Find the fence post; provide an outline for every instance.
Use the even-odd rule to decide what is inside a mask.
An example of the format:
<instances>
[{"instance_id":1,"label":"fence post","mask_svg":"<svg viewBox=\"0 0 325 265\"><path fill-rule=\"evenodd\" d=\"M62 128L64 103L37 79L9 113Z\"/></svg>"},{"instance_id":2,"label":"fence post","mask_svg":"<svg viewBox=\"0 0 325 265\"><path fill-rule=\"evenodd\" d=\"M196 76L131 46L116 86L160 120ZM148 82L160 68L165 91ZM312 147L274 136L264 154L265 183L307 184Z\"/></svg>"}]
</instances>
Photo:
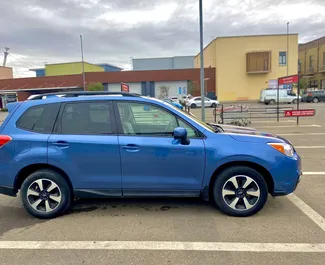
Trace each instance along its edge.
<instances>
[{"instance_id":1,"label":"fence post","mask_svg":"<svg viewBox=\"0 0 325 265\"><path fill-rule=\"evenodd\" d=\"M221 123L224 124L224 115L223 117L224 113L224 108L222 104L221 107L221 114L220 115L221 119Z\"/></svg>"},{"instance_id":2,"label":"fence post","mask_svg":"<svg viewBox=\"0 0 325 265\"><path fill-rule=\"evenodd\" d=\"M217 107L215 104L214 111L214 123L216 123L216 119L217 113L216 111Z\"/></svg>"}]
</instances>

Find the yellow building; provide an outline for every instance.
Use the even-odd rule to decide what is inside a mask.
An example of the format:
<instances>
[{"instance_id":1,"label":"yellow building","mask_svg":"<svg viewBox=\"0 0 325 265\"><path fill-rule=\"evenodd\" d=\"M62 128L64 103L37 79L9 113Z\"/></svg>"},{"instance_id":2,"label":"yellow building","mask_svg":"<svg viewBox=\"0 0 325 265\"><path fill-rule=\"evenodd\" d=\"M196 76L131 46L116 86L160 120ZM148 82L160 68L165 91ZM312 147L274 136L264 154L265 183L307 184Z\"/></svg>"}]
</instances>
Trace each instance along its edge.
<instances>
[{"instance_id":1,"label":"yellow building","mask_svg":"<svg viewBox=\"0 0 325 265\"><path fill-rule=\"evenodd\" d=\"M258 100L262 89L268 88L268 84L273 82L280 77L297 74L298 70L298 34L279 34L277 35L262 35L246 36L218 37L205 47L203 52L204 58L204 67L216 67L216 82L215 87L218 100L222 101L245 100ZM194 62L196 68L200 67L200 53L195 57ZM288 47L288 57L287 54L287 45Z\"/></svg>"},{"instance_id":2,"label":"yellow building","mask_svg":"<svg viewBox=\"0 0 325 265\"><path fill-rule=\"evenodd\" d=\"M320 38L307 43L299 44L299 72L300 76L307 79L307 87L312 88L325 89L325 37Z\"/></svg>"},{"instance_id":3,"label":"yellow building","mask_svg":"<svg viewBox=\"0 0 325 265\"><path fill-rule=\"evenodd\" d=\"M82 72L82 62L71 62L67 63L49 64L45 64L45 75L48 76L70 75L77 74L81 74ZM84 71L87 72L103 72L105 71L103 67L85 62L84 63Z\"/></svg>"}]
</instances>

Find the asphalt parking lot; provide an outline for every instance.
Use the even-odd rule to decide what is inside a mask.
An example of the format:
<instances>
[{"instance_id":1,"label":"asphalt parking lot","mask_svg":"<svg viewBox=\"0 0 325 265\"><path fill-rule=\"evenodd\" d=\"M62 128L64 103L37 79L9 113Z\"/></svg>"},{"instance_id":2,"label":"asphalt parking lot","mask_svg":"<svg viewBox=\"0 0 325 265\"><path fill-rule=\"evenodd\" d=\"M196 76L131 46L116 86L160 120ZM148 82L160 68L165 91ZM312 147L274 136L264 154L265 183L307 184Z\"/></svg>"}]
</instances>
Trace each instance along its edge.
<instances>
[{"instance_id":1,"label":"asphalt parking lot","mask_svg":"<svg viewBox=\"0 0 325 265\"><path fill-rule=\"evenodd\" d=\"M89 200L77 201L67 215L51 220L38 220L28 215L22 207L19 199L0 195L0 264L196 264L324 264L325 256L325 103L317 104L302 104L300 108L316 108L316 117L300 118L300 126L295 125L296 118L283 118L278 124L275 120L261 121L254 121L249 125L264 131L274 132L290 140L295 146L302 159L304 175L296 191L292 195L274 198L270 197L264 209L256 215L248 218L236 218L223 215L210 204L196 199L157 199L143 200L119 199L99 201ZM212 109L206 109L207 121L213 121ZM195 109L193 113L200 118L200 109ZM4 113L0 113L1 121Z\"/></svg>"}]
</instances>

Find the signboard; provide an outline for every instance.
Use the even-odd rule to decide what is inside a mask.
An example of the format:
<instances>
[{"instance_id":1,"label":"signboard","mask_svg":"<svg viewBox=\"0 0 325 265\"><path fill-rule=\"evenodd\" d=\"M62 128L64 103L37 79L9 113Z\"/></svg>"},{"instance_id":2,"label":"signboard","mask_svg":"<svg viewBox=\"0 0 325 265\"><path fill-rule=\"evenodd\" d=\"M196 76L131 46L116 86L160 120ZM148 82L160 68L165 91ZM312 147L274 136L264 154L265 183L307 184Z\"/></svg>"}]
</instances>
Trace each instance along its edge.
<instances>
[{"instance_id":1,"label":"signboard","mask_svg":"<svg viewBox=\"0 0 325 265\"><path fill-rule=\"evenodd\" d=\"M129 92L129 85L125 83L121 83L121 91L124 92Z\"/></svg>"},{"instance_id":2,"label":"signboard","mask_svg":"<svg viewBox=\"0 0 325 265\"><path fill-rule=\"evenodd\" d=\"M300 117L315 116L315 109L302 109L300 110L285 110L284 115L286 117Z\"/></svg>"},{"instance_id":3,"label":"signboard","mask_svg":"<svg viewBox=\"0 0 325 265\"><path fill-rule=\"evenodd\" d=\"M268 82L268 88L271 89L277 89L278 87L278 80L276 79L269 79Z\"/></svg>"},{"instance_id":4,"label":"signboard","mask_svg":"<svg viewBox=\"0 0 325 265\"><path fill-rule=\"evenodd\" d=\"M296 94L297 92L298 84L299 80L299 76L297 75L294 75L290 76L282 77L278 79L278 83L279 89L284 89L293 90Z\"/></svg>"}]
</instances>

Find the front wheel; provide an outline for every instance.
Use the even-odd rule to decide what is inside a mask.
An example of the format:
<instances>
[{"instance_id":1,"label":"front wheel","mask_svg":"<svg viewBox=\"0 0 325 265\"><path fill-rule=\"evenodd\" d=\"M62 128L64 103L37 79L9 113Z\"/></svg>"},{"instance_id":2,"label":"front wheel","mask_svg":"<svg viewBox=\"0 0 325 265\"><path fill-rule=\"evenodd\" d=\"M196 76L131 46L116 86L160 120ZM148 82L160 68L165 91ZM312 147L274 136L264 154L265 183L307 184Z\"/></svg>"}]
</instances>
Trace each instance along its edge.
<instances>
[{"instance_id":1,"label":"front wheel","mask_svg":"<svg viewBox=\"0 0 325 265\"><path fill-rule=\"evenodd\" d=\"M319 99L318 98L314 98L312 101L314 102L312 103L318 103L319 101Z\"/></svg>"},{"instance_id":2,"label":"front wheel","mask_svg":"<svg viewBox=\"0 0 325 265\"><path fill-rule=\"evenodd\" d=\"M192 109L196 108L196 104L192 103L191 106L191 108L194 108Z\"/></svg>"},{"instance_id":3,"label":"front wheel","mask_svg":"<svg viewBox=\"0 0 325 265\"><path fill-rule=\"evenodd\" d=\"M294 99L292 103L295 104L297 104L298 100L296 99Z\"/></svg>"},{"instance_id":4,"label":"front wheel","mask_svg":"<svg viewBox=\"0 0 325 265\"><path fill-rule=\"evenodd\" d=\"M21 189L21 199L24 207L27 212L33 216L39 218L43 219L47 219L54 218L62 214L70 206L71 202L71 191L69 186L65 179L61 175L54 171L45 169L43 170L39 170L29 175L23 183Z\"/></svg>"},{"instance_id":5,"label":"front wheel","mask_svg":"<svg viewBox=\"0 0 325 265\"><path fill-rule=\"evenodd\" d=\"M216 108L217 105L214 103L212 103L211 108Z\"/></svg>"},{"instance_id":6,"label":"front wheel","mask_svg":"<svg viewBox=\"0 0 325 265\"><path fill-rule=\"evenodd\" d=\"M219 209L223 212L229 215L239 217L247 217L255 214L263 208L267 200L268 192L268 187L262 175L252 168L243 166L235 166L225 170L218 175L213 186L213 195L214 201Z\"/></svg>"}]
</instances>

